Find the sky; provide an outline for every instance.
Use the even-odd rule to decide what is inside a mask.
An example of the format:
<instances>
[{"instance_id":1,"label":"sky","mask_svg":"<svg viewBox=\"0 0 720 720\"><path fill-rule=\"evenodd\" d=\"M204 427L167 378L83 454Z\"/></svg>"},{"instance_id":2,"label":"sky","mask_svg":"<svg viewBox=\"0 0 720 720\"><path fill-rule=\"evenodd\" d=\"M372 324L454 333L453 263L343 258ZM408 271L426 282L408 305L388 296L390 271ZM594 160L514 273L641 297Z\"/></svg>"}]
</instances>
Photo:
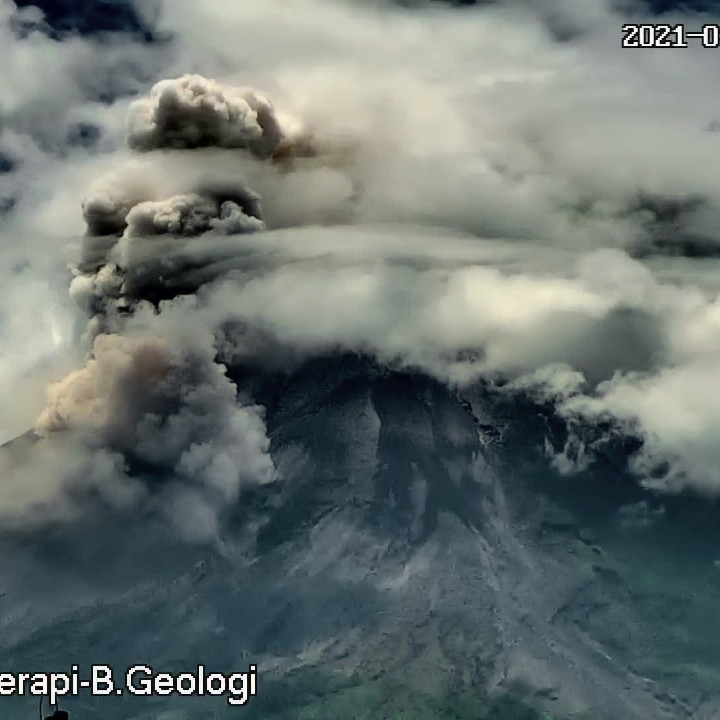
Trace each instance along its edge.
<instances>
[{"instance_id":1,"label":"sky","mask_svg":"<svg viewBox=\"0 0 720 720\"><path fill-rule=\"evenodd\" d=\"M189 542L217 539L224 517L248 485L281 481L270 454L263 408L225 376L226 366L240 358L265 366L339 350L371 353L382 362L423 371L457 388L501 379L552 404L569 423L604 423L610 433L636 433L644 443L628 463L641 482L663 493L689 489L709 495L720 493L720 450L715 437L720 405L714 385L720 378L720 175L720 101L717 51L701 48L621 49L621 26L629 19L608 2L508 1L459 10L434 4L407 9L385 1L335 0L169 0L136 8L161 41L147 44L139 35L47 35L40 11L0 1L0 250L0 443L33 428L41 440L0 456L0 524L25 525L71 521L98 502L123 510L142 508L168 520ZM137 466L163 469L161 489L146 486L132 471ZM569 475L580 469L560 452L555 464Z\"/></svg>"}]
</instances>

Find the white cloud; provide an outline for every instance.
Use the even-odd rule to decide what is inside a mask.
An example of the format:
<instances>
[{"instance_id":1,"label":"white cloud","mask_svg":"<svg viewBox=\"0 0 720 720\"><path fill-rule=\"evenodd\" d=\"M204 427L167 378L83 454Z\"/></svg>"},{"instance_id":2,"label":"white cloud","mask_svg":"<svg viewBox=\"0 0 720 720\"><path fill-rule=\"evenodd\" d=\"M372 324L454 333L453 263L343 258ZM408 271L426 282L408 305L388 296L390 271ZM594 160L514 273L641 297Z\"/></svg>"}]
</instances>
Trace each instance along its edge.
<instances>
[{"instance_id":1,"label":"white cloud","mask_svg":"<svg viewBox=\"0 0 720 720\"><path fill-rule=\"evenodd\" d=\"M609 416L647 439L634 468L664 488L720 489L712 430L720 410L709 391L720 372L717 260L720 186L715 163L720 135L705 130L720 113L713 53L696 51L619 51L619 19L604 4L504 3L458 14L449 8L410 12L387 6L323 0L165 2L159 27L174 34L168 49L144 49L149 66L163 64L153 78L122 69L134 47L120 43L106 56L89 41L13 37L7 19L0 21L0 53L14 70L0 82L3 141L19 163L0 185L18 196L14 211L0 222L0 394L27 409L19 420L0 410L0 434L9 437L42 408L36 386L77 366L52 392L41 427L53 431L35 463L57 452L63 471L46 485L53 498L79 473L107 479L107 488L134 487L122 465L135 452L173 475L161 507L187 507L192 537L214 536L245 482L263 482L273 476L261 409L239 403L214 353L263 355L263 340L294 353L315 353L339 346L424 369L449 382L466 383L500 373L512 377L514 388L539 389L569 418ZM103 128L100 146L91 151L66 145L68 123L84 117ZM98 103L97 89L116 72L112 90L143 88L143 97ZM151 383L140 358L154 347L166 373ZM79 433L87 451L71 462L59 438ZM80 258L71 292L80 309L61 299L70 280L66 264ZM225 334L225 324L238 321L247 329L233 340ZM84 366L82 332L97 345ZM3 471L19 479L28 475L16 463ZM564 27L575 32L573 42L556 42ZM33 484L29 506L37 507L42 488ZM37 367L63 349L60 365ZM121 137L129 110L129 149ZM142 485L131 502L148 502ZM700 247L704 260L685 258ZM157 311L141 301L164 301ZM669 464L660 481L655 466ZM82 313L97 314L89 328Z\"/></svg>"}]
</instances>

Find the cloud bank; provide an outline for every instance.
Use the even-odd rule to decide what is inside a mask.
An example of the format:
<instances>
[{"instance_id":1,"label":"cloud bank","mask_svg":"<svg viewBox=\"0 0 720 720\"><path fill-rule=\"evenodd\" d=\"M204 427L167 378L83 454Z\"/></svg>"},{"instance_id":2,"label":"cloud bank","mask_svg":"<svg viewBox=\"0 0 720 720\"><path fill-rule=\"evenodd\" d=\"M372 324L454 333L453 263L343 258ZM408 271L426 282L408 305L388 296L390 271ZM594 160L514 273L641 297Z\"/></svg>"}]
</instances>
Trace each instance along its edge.
<instances>
[{"instance_id":1,"label":"cloud bank","mask_svg":"<svg viewBox=\"0 0 720 720\"><path fill-rule=\"evenodd\" d=\"M457 11L436 6L416 9L338 1L163 3L155 28L173 39L166 45L144 47L143 73L126 64L135 45L121 42L93 73L99 50L90 39L49 40L46 36L13 33L13 4L3 0L0 27L9 61L46 67L26 85L19 71L7 74L0 90L1 148L13 160L0 178L0 189L11 201L0 222L0 390L4 406L23 410L0 413L0 432L5 440L34 424L40 439L30 454L3 460L3 483L29 489L1 515L14 523L52 517L51 507L74 508L78 490L119 489L129 505L184 518L183 531L195 540L215 537L244 486L276 479L261 409L227 378L223 364L241 358L276 365L278 347L294 357L342 350L368 352L390 365L416 368L460 387L504 378L513 388L550 398L567 422L598 423L644 439L629 465L640 481L660 491L720 491L719 456L712 434L720 408L710 389L720 374L720 322L718 134L711 128L720 114L713 54L699 48L619 51L621 17L608 5L545 3L541 13L514 2ZM67 129L77 117L99 129L96 143L69 143ZM98 99L98 73L117 78L111 97ZM59 94L57 73L71 83Z\"/></svg>"}]
</instances>

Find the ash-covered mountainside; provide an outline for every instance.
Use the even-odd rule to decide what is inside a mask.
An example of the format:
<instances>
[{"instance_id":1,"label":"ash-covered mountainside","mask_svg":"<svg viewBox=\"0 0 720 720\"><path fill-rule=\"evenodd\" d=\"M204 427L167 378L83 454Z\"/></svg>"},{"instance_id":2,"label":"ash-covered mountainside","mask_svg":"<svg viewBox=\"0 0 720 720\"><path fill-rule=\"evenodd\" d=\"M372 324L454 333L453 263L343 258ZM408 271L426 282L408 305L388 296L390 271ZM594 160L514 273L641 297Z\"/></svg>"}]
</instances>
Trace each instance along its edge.
<instances>
[{"instance_id":1,"label":"ash-covered mountainside","mask_svg":"<svg viewBox=\"0 0 720 720\"><path fill-rule=\"evenodd\" d=\"M713 689L720 640L712 622L720 587L708 541L718 536L716 513L691 500L666 506L638 495L630 478L616 476L612 461L572 480L559 478L540 458L550 435L563 432L548 411L521 397L507 397L482 386L461 394L420 373L392 370L356 355L330 355L272 375L248 366L231 368L231 375L263 401L278 481L249 491L232 519L222 547L211 551L181 547L158 526L144 528L111 510L55 532L11 534L3 539L2 656L6 668L63 667L72 656L125 668L141 657L152 666L180 669L198 664L230 669L252 660L261 666L261 692L244 711L251 718L342 717L539 718L541 707L554 718L711 718L718 712ZM64 703L78 716L118 718L197 718L235 716L212 699L83 698ZM13 712L31 711L26 701L11 701Z\"/></svg>"},{"instance_id":2,"label":"ash-covered mountainside","mask_svg":"<svg viewBox=\"0 0 720 720\"><path fill-rule=\"evenodd\" d=\"M636 3L486 2L461 11L446 4L307 0L163 0L152 18L138 2L134 6L165 42L144 42L137 32L100 37L77 22L58 32L34 11L0 0L0 208L0 668L21 672L145 664L162 671L259 669L259 693L243 711L250 720L711 720L720 716L719 584L720 400L720 198L718 176L720 88L712 54L698 47L618 53L621 27ZM214 697L89 697L64 698L71 716L120 720L217 720L240 712ZM37 698L1 696L3 718L35 713Z\"/></svg>"}]
</instances>

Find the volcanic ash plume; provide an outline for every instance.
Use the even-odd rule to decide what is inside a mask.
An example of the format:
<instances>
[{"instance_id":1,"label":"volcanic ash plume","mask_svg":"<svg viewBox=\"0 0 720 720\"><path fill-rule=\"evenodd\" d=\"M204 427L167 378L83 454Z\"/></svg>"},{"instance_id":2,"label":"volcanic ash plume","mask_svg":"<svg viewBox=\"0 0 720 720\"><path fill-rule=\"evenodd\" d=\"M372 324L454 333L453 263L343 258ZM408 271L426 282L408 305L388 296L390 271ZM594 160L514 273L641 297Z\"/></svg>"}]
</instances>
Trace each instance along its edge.
<instances>
[{"instance_id":1,"label":"volcanic ash plume","mask_svg":"<svg viewBox=\"0 0 720 720\"><path fill-rule=\"evenodd\" d=\"M127 338L116 335L99 335L95 340L92 355L83 369L73 372L49 388L47 406L36 422L35 431L40 435L46 436L53 432L70 429L104 433L110 438L130 434L133 421L142 411L138 403L147 403L149 410L158 386L167 377L173 363L168 344L159 338Z\"/></svg>"},{"instance_id":2,"label":"volcanic ash plume","mask_svg":"<svg viewBox=\"0 0 720 720\"><path fill-rule=\"evenodd\" d=\"M288 144L268 100L251 90L228 88L196 75L157 83L148 98L135 103L130 112L128 146L142 153L142 162L127 162L83 203L83 213L87 226L83 257L70 288L71 296L92 316L85 337L95 337L87 364L49 388L47 405L35 424L36 435L56 442L63 438L90 457L112 453L114 474L91 483L94 488L148 481L137 502L147 502L177 525L188 539L203 540L217 538L223 513L235 504L244 485L272 481L275 475L261 408L239 402L235 385L225 376L225 367L217 362L213 327L192 334L174 325L159 303L159 289L170 288L168 296L194 292L203 281L193 274L198 262L213 264L214 256L181 252L187 242L207 234L226 236L265 231L261 198L234 172L211 180L185 159L193 149L201 166L209 159L222 162L226 153L242 153L253 162L270 158L281 143ZM138 309L143 308L140 330L127 330ZM157 305L148 311L147 298Z\"/></svg>"},{"instance_id":3,"label":"volcanic ash plume","mask_svg":"<svg viewBox=\"0 0 720 720\"><path fill-rule=\"evenodd\" d=\"M71 295L90 315L106 314L113 306L127 308L144 297L156 301L161 278L184 272L184 261L168 260L178 246L171 241L193 238L209 233L217 235L236 235L266 230L260 195L248 187L236 163L217 155L217 150L243 154L252 160L267 159L282 145L285 157L288 143L300 126L295 121L292 132L284 133L268 99L252 90L224 86L197 75L188 75L172 80L164 80L153 87L149 97L135 102L130 109L128 144L131 149L142 152L142 161L137 156L99 184L83 204L83 214L87 227L82 259L71 287ZM218 160L224 169L215 180L207 177ZM190 149L198 153L198 162L185 160ZM161 235L170 243L152 242ZM136 274L142 275L142 282L133 282ZM197 288L183 286L183 290L191 292Z\"/></svg>"},{"instance_id":4,"label":"volcanic ash plume","mask_svg":"<svg viewBox=\"0 0 720 720\"><path fill-rule=\"evenodd\" d=\"M129 120L128 144L133 150L146 151L163 148L188 149L204 147L240 148L248 150L258 157L270 157L284 137L269 100L252 89L224 87L217 82L198 75L187 75L176 79L163 80L154 86L149 98L137 101L132 105Z\"/></svg>"},{"instance_id":5,"label":"volcanic ash plume","mask_svg":"<svg viewBox=\"0 0 720 720\"><path fill-rule=\"evenodd\" d=\"M223 366L215 363L211 346L196 340L192 344L157 336L98 335L86 365L49 388L47 406L36 422L35 431L40 437L57 439L68 431L67 442L77 444L77 453L92 458L99 454L122 458L111 477L103 477L103 484L135 483L125 473L147 479L147 489L137 497L168 517L190 540L208 540L217 537L223 512L232 508L244 486L272 481L275 476L261 408L238 403L235 386L225 377ZM96 487L101 484L96 478L82 480ZM82 467L94 467L98 463L88 462Z\"/></svg>"},{"instance_id":6,"label":"volcanic ash plume","mask_svg":"<svg viewBox=\"0 0 720 720\"><path fill-rule=\"evenodd\" d=\"M254 90L223 85L195 74L158 82L146 98L133 102L128 116L128 147L137 153L111 176L100 181L82 205L87 229L82 258L70 293L89 314L107 314L114 306L126 310L141 299L155 301L181 293L194 292L198 287L187 279L188 262L196 270L197 252L191 262L182 255L186 240L209 234L219 236L238 235L263 231L267 228L260 195L248 185L246 174L276 181L291 168L291 159L314 154L312 139L299 119L278 116L269 100ZM209 257L205 263L212 267L215 258Z\"/></svg>"},{"instance_id":7,"label":"volcanic ash plume","mask_svg":"<svg viewBox=\"0 0 720 720\"><path fill-rule=\"evenodd\" d=\"M211 231L222 234L235 234L264 230L265 226L262 220L246 213L238 203L231 200L221 202L216 199L196 194L189 194L172 197L162 201L150 201L138 204L129 212L126 218L127 226L126 237L145 237L168 234L177 236L192 237Z\"/></svg>"}]
</instances>

